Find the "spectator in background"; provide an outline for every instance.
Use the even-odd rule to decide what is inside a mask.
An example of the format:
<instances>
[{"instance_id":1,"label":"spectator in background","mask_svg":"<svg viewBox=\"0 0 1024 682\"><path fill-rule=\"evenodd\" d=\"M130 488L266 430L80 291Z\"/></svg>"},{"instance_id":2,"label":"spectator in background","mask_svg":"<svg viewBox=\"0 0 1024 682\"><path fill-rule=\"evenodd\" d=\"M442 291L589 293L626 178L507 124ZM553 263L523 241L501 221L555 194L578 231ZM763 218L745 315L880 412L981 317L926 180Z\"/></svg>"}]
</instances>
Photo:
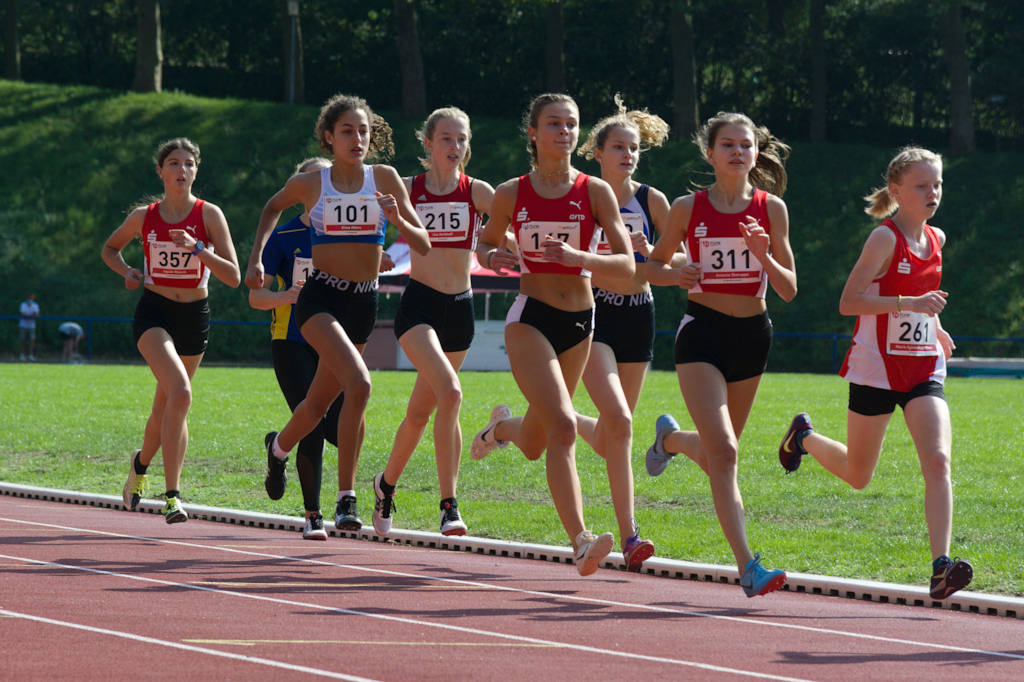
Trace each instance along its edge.
<instances>
[{"instance_id":1,"label":"spectator in background","mask_svg":"<svg viewBox=\"0 0 1024 682\"><path fill-rule=\"evenodd\" d=\"M25 301L21 302L19 311L21 316L19 323L19 335L20 353L19 360L24 361L35 361L34 350L36 327L36 319L39 315L40 309L33 293L29 293Z\"/></svg>"},{"instance_id":2,"label":"spectator in background","mask_svg":"<svg viewBox=\"0 0 1024 682\"><path fill-rule=\"evenodd\" d=\"M78 345L84 334L82 327L77 323L68 321L61 324L58 328L59 335L63 341L62 362L69 363L80 358L78 351Z\"/></svg>"}]
</instances>

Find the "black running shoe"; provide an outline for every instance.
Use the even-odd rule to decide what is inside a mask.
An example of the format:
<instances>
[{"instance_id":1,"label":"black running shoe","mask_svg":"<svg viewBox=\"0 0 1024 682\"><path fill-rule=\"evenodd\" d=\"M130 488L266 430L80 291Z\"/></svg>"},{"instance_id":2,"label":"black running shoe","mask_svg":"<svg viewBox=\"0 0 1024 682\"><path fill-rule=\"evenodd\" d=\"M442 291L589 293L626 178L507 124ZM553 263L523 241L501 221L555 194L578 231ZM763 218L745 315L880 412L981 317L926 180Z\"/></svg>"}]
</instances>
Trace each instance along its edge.
<instances>
[{"instance_id":1,"label":"black running shoe","mask_svg":"<svg viewBox=\"0 0 1024 682\"><path fill-rule=\"evenodd\" d=\"M802 457L808 453L798 443L798 439L802 440L801 434L805 435L812 430L811 420L807 413L801 412L794 417L788 430L779 448L779 461L788 474L797 470L800 466Z\"/></svg>"},{"instance_id":2,"label":"black running shoe","mask_svg":"<svg viewBox=\"0 0 1024 682\"><path fill-rule=\"evenodd\" d=\"M440 502L440 532L446 536L461 536L466 534L468 529L460 514L457 501L453 498L448 498Z\"/></svg>"},{"instance_id":3,"label":"black running shoe","mask_svg":"<svg viewBox=\"0 0 1024 682\"><path fill-rule=\"evenodd\" d=\"M346 495L336 504L335 521L335 525L338 530L352 530L357 531L362 529L362 522L357 513L357 498L352 495Z\"/></svg>"},{"instance_id":4,"label":"black running shoe","mask_svg":"<svg viewBox=\"0 0 1024 682\"><path fill-rule=\"evenodd\" d=\"M951 559L947 556L943 555L933 562L933 573L930 584L930 595L932 599L939 600L945 599L955 592L969 585L973 577L973 566L967 561L959 558Z\"/></svg>"},{"instance_id":5,"label":"black running shoe","mask_svg":"<svg viewBox=\"0 0 1024 682\"><path fill-rule=\"evenodd\" d=\"M282 498L286 490L287 480L286 466L289 458L280 459L273 454L273 444L278 432L268 432L265 437L265 446L267 457L267 468L265 478L265 489L271 500L278 500Z\"/></svg>"}]
</instances>

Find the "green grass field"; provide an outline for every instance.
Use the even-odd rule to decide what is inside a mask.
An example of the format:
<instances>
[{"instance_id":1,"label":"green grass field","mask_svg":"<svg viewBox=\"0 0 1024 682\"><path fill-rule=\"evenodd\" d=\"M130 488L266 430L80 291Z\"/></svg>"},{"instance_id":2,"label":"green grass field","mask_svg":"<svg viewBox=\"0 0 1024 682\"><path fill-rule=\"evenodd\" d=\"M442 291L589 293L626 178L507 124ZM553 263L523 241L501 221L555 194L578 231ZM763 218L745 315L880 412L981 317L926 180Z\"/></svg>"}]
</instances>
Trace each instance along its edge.
<instances>
[{"instance_id":1,"label":"green grass field","mask_svg":"<svg viewBox=\"0 0 1024 682\"><path fill-rule=\"evenodd\" d=\"M808 458L798 473L786 477L777 463L777 445L794 411L808 409L819 432L845 438L846 382L832 375L766 374L741 445L740 486L745 498L750 546L766 553L766 565L796 571L915 584L926 584L930 559L923 513L923 484L914 448L899 412L892 422L874 481L863 491L852 490ZM0 422L0 481L118 495L132 449L138 447L155 384L146 366L14 364L0 364L0 390L4 415ZM974 591L1024 595L1024 545L1020 445L1024 440L1024 385L1014 379L950 379L947 385L954 435L953 471L955 506L953 551L975 563ZM183 479L183 499L192 503L300 515L302 507L297 478L291 474L287 494L279 503L268 500L263 489L262 434L285 423L288 413L270 368L203 367L197 375L190 419L190 443ZM466 444L460 479L460 505L473 535L560 545L569 544L550 502L542 462L528 462L512 446L476 463L468 457L468 440L486 420L493 402L505 400L520 414L526 406L509 373L462 373L464 400L462 422ZM729 565L733 561L714 514L707 480L697 467L681 456L656 480L645 474L643 459L658 413L672 411L686 428L689 423L672 372L650 373L635 419L634 463L637 515L643 534L656 542L658 556ZM364 521L368 523L372 506L371 477L383 468L415 375L410 372L376 372L357 484ZM396 527L436 531L438 492L429 429L398 487ZM616 528L602 460L580 440L577 455L588 523L600 532ZM322 503L329 517L335 492L336 453L327 449ZM159 457L149 471L155 494L164 490ZM597 414L582 390L575 403L582 413Z\"/></svg>"}]
</instances>

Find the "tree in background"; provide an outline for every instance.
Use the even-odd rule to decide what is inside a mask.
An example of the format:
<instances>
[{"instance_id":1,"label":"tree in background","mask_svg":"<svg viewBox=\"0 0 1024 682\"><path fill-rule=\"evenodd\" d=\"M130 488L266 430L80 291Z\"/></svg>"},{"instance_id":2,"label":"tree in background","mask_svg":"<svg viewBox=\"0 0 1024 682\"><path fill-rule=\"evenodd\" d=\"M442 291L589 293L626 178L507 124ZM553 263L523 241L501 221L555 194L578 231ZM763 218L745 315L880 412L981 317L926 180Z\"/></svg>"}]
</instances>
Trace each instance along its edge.
<instances>
[{"instance_id":1,"label":"tree in background","mask_svg":"<svg viewBox=\"0 0 1024 682\"><path fill-rule=\"evenodd\" d=\"M4 0L4 9L5 13L4 22L5 74L5 78L12 80L21 80L21 61L18 26L17 0Z\"/></svg>"},{"instance_id":2,"label":"tree in background","mask_svg":"<svg viewBox=\"0 0 1024 682\"><path fill-rule=\"evenodd\" d=\"M160 0L137 0L137 18L138 22L137 43L137 51L133 89L139 92L160 92L162 88L162 78L163 56L161 37L160 8Z\"/></svg>"},{"instance_id":3,"label":"tree in background","mask_svg":"<svg viewBox=\"0 0 1024 682\"><path fill-rule=\"evenodd\" d=\"M282 18L282 36L283 62L285 66L284 92L283 101L296 104L305 104L304 59L300 16L300 5L299 0L281 0Z\"/></svg>"},{"instance_id":4,"label":"tree in background","mask_svg":"<svg viewBox=\"0 0 1024 682\"><path fill-rule=\"evenodd\" d=\"M562 92L566 89L564 47L564 28L563 5L562 0L547 0L545 12L545 87L548 92Z\"/></svg>"},{"instance_id":5,"label":"tree in background","mask_svg":"<svg viewBox=\"0 0 1024 682\"><path fill-rule=\"evenodd\" d=\"M966 42L961 15L961 3L951 1L945 15L943 38L943 50L948 70L950 85L950 153L955 156L965 155L974 151L975 143L970 76L970 66L966 51Z\"/></svg>"},{"instance_id":6,"label":"tree in background","mask_svg":"<svg viewBox=\"0 0 1024 682\"><path fill-rule=\"evenodd\" d=\"M413 0L394 0L397 29L396 39L401 75L401 105L403 115L409 117L423 117L426 113L426 100L424 71L422 53L420 47L417 26L417 19Z\"/></svg>"},{"instance_id":7,"label":"tree in background","mask_svg":"<svg viewBox=\"0 0 1024 682\"><path fill-rule=\"evenodd\" d=\"M827 101L827 81L825 35L825 10L826 0L810 0L810 11L808 32L810 45L811 77L811 119L809 135L811 142L820 143L826 141Z\"/></svg>"},{"instance_id":8,"label":"tree in background","mask_svg":"<svg viewBox=\"0 0 1024 682\"><path fill-rule=\"evenodd\" d=\"M689 140L696 131L699 124L699 109L698 105L692 17L687 0L677 0L671 5L670 26L673 73L674 134L678 139Z\"/></svg>"}]
</instances>

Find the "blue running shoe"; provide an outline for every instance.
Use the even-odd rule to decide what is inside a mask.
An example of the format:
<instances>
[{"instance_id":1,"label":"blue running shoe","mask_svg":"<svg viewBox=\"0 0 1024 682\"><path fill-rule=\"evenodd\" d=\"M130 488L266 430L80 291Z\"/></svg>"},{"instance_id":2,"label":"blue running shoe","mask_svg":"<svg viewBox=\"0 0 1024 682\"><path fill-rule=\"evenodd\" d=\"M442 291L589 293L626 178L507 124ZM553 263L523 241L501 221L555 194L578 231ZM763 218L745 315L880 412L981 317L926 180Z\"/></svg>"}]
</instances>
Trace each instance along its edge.
<instances>
[{"instance_id":1,"label":"blue running shoe","mask_svg":"<svg viewBox=\"0 0 1024 682\"><path fill-rule=\"evenodd\" d=\"M761 566L761 554L757 553L752 560L747 563L743 574L739 582L747 597L761 596L780 589L787 582L787 576L783 570L769 570Z\"/></svg>"},{"instance_id":2,"label":"blue running shoe","mask_svg":"<svg viewBox=\"0 0 1024 682\"><path fill-rule=\"evenodd\" d=\"M945 599L955 592L969 585L973 577L973 567L968 561L958 558L952 559L944 555L933 561L933 573L930 584L930 595L932 599L939 600Z\"/></svg>"},{"instance_id":3,"label":"blue running shoe","mask_svg":"<svg viewBox=\"0 0 1024 682\"><path fill-rule=\"evenodd\" d=\"M645 461L648 474L652 476L658 476L663 472L676 453L668 453L664 447L664 438L673 431L679 430L679 424L670 414L663 414L656 419L656 436L653 444L648 448Z\"/></svg>"},{"instance_id":4,"label":"blue running shoe","mask_svg":"<svg viewBox=\"0 0 1024 682\"><path fill-rule=\"evenodd\" d=\"M802 411L794 417L788 430L780 445L779 452L779 461L787 473L792 473L800 467L802 457L808 452L802 447L803 438L809 433L813 431L809 415Z\"/></svg>"}]
</instances>

